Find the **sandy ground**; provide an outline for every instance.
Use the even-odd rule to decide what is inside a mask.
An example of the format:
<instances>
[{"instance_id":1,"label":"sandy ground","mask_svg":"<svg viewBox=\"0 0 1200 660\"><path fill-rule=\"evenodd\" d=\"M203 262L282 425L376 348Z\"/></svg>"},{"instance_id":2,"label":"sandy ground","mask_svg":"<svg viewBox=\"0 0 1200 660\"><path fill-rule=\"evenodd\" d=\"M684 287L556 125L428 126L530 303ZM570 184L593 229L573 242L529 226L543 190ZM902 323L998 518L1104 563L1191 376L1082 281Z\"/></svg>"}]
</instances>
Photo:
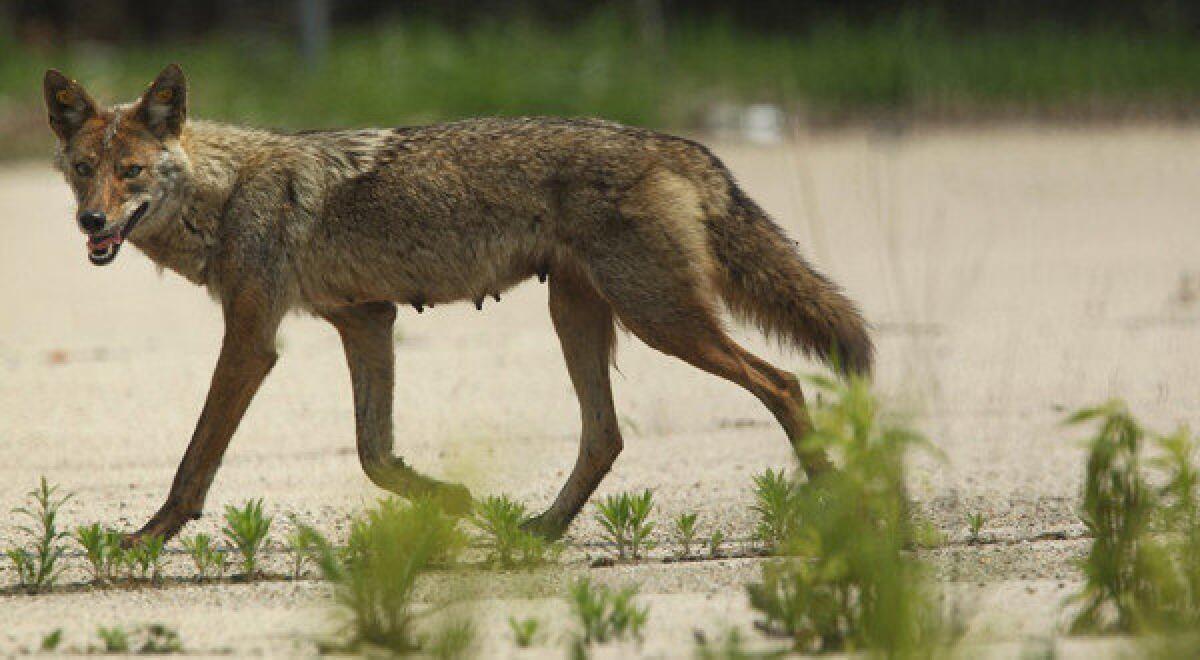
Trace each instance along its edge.
<instances>
[{"instance_id":1,"label":"sandy ground","mask_svg":"<svg viewBox=\"0 0 1200 660\"><path fill-rule=\"evenodd\" d=\"M1059 426L1064 410L1121 395L1152 425L1200 424L1200 389L1195 382L1200 318L1200 130L1135 128L1062 132L1016 129L895 136L856 132L803 139L787 147L715 146L746 188L789 230L816 262L860 301L875 327L879 351L878 391L911 413L947 458L917 461L912 492L951 544L930 554L942 578L971 605L970 638L998 658L1040 647L1062 627L1061 600L1079 584L1071 561L1087 548L1074 510L1083 466L1075 434ZM41 474L75 494L62 515L69 526L97 521L133 529L160 504L200 409L220 338L219 312L203 293L128 248L110 268L88 265L66 187L45 165L29 164L0 170L0 511L18 505ZM574 461L578 413L545 308L545 289L533 280L477 313L468 302L417 315L405 307L398 325L397 449L419 469L464 479L476 493L507 492L537 509L548 504ZM736 540L751 535L750 476L768 467L789 465L785 437L751 395L624 338L615 386L627 447L599 494L654 487L660 528L681 511L698 511L703 534L717 528ZM210 495L207 515L186 530L215 532L223 505L262 496L273 514L293 514L338 537L348 516L378 495L356 466L348 376L334 331L316 319L288 318L281 332L281 360L244 419ZM67 645L86 646L95 626L163 621L180 629L187 650L202 653L312 653L314 637L328 631L327 586L314 580L99 591L84 587L83 559L70 556L65 591L41 596L0 595L0 653L33 647L44 633L62 625ZM505 625L508 614L541 614L547 634L531 655L562 655L566 608L558 597L566 576L584 572L611 584L638 583L652 612L646 655L689 655L695 629L717 638L732 624L755 640L743 585L758 576L761 560L749 558L589 569L583 557L605 553L589 512L571 530L568 569L534 577L506 576L477 602L488 656L514 653ZM737 333L755 352L802 372L816 368L745 331ZM964 514L985 512L985 545L965 546ZM1091 656L1111 642L1060 641L1065 656ZM0 515L0 546L14 543L16 519ZM168 573L188 575L183 556L175 554ZM16 581L7 564L0 571L0 588ZM286 557L276 550L267 561L281 571ZM614 658L637 649L607 650Z\"/></svg>"}]
</instances>

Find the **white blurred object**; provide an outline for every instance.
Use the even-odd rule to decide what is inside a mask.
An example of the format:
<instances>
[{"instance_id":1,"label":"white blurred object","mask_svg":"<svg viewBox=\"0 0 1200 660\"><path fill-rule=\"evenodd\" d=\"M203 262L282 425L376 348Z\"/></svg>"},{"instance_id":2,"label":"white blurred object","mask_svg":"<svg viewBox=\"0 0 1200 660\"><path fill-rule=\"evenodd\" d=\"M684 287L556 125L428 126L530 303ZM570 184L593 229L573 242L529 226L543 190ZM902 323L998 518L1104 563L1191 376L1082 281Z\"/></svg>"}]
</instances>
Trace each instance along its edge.
<instances>
[{"instance_id":1,"label":"white blurred object","mask_svg":"<svg viewBox=\"0 0 1200 660\"><path fill-rule=\"evenodd\" d=\"M785 119L783 113L777 106L768 104L756 104L745 108L742 114L741 121L743 136L749 141L760 144L776 144L782 141Z\"/></svg>"},{"instance_id":2,"label":"white blurred object","mask_svg":"<svg viewBox=\"0 0 1200 660\"><path fill-rule=\"evenodd\" d=\"M732 136L757 144L777 144L783 141L786 119L782 110L777 106L770 104L756 104L748 106L740 106L729 104L719 104L710 108L706 119L710 131L723 135Z\"/></svg>"}]
</instances>

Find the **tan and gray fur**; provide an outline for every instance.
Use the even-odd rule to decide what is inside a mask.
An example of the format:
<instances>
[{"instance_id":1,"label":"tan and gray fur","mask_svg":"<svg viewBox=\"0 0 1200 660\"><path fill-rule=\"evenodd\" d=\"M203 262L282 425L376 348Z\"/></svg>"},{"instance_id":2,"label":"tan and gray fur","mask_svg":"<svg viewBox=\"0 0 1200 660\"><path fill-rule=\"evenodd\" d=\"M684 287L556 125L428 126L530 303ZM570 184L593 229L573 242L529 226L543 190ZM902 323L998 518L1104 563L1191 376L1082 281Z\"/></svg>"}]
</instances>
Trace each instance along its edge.
<instances>
[{"instance_id":1,"label":"tan and gray fur","mask_svg":"<svg viewBox=\"0 0 1200 660\"><path fill-rule=\"evenodd\" d=\"M608 377L618 323L650 346L747 388L774 413L810 474L830 466L823 452L799 450L810 423L797 378L740 348L725 332L719 311L723 306L790 345L834 363L850 374L868 375L874 349L857 307L801 257L794 244L740 188L715 155L693 141L599 120L541 118L481 119L420 127L287 133L187 120L186 84L180 67L171 64L134 104L101 109L75 81L48 71L44 94L60 147L57 161L84 209L105 213L105 232L119 231L134 207L148 202L148 209L127 238L155 262L208 289L223 308L226 331L207 401L165 504L138 534L174 535L188 519L199 516L219 461L249 402L276 360L274 337L281 318L291 310L304 310L333 323L343 340L352 382L359 458L372 482L401 495L432 494L454 510L465 510L471 502L467 489L419 475L392 452L393 326L397 302L417 308L496 296L532 275L549 281L549 309L581 408L582 437L576 466L551 507L530 525L551 537L563 533L623 448Z\"/></svg>"}]
</instances>

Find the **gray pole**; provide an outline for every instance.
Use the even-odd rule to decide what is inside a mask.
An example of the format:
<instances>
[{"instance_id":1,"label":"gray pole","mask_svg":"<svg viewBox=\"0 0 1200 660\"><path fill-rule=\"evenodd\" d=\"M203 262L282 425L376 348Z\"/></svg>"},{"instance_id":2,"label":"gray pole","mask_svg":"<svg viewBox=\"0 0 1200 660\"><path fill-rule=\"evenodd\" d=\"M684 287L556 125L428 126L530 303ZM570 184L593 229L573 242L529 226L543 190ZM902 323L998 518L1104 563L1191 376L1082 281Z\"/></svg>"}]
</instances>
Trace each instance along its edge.
<instances>
[{"instance_id":1,"label":"gray pole","mask_svg":"<svg viewBox=\"0 0 1200 660\"><path fill-rule=\"evenodd\" d=\"M319 66L324 60L329 40L330 26L330 0L298 0L299 48L304 62L310 69Z\"/></svg>"}]
</instances>

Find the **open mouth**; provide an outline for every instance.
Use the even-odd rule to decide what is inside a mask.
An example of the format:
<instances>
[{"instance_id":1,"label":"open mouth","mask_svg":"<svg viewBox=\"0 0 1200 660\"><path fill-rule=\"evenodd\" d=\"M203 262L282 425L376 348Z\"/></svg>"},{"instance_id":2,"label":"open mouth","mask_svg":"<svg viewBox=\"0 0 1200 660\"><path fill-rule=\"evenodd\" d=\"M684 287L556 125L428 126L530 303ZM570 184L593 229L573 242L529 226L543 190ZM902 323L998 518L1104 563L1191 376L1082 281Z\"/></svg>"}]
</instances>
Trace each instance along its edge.
<instances>
[{"instance_id":1,"label":"open mouth","mask_svg":"<svg viewBox=\"0 0 1200 660\"><path fill-rule=\"evenodd\" d=\"M149 202L144 202L133 212L127 221L120 226L108 232L99 233L90 235L87 242L88 256L89 261L95 265L105 265L112 262L117 256L121 244L148 210Z\"/></svg>"}]
</instances>

